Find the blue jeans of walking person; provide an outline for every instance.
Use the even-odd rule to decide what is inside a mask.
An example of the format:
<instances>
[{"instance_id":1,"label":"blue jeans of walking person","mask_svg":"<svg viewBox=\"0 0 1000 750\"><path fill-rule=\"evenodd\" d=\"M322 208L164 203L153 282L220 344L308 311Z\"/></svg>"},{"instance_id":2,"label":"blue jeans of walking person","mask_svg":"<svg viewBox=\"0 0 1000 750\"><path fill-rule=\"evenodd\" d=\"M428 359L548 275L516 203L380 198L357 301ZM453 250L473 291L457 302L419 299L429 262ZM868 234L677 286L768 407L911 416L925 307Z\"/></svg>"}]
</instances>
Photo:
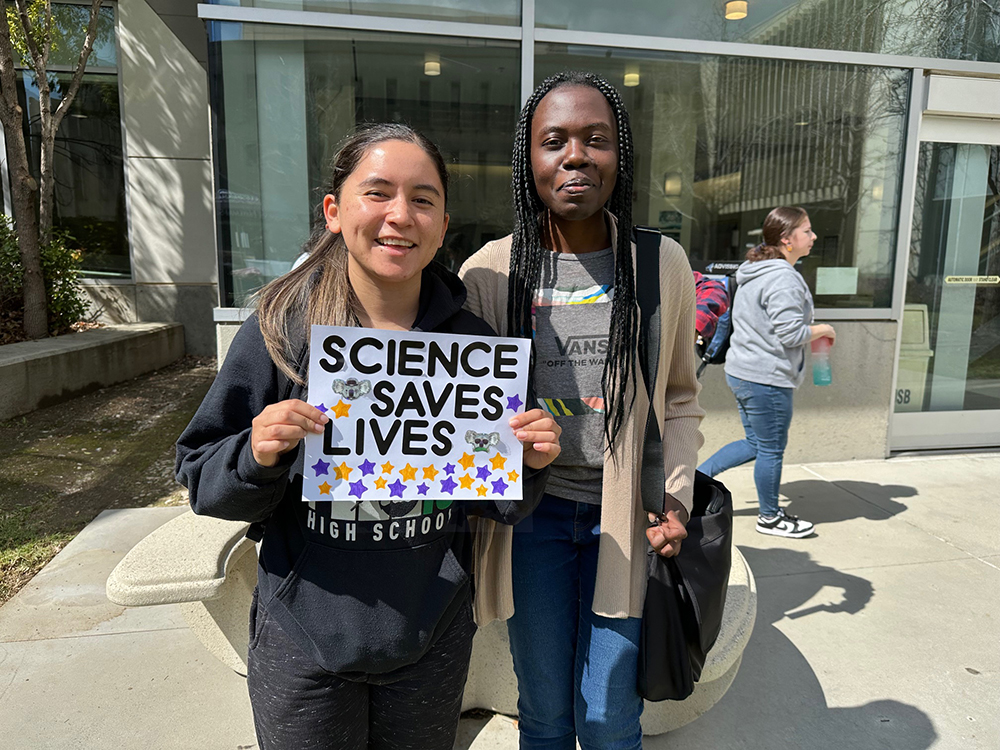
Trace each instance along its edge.
<instances>
[{"instance_id":1,"label":"blue jeans of walking person","mask_svg":"<svg viewBox=\"0 0 1000 750\"><path fill-rule=\"evenodd\" d=\"M736 400L746 439L730 443L719 450L699 466L700 471L713 477L728 469L744 464L755 459L754 476L758 497L760 515L770 517L778 515L779 510L778 499L784 452L791 420L794 389L755 383L736 378L726 374L726 381Z\"/></svg>"},{"instance_id":2,"label":"blue jeans of walking person","mask_svg":"<svg viewBox=\"0 0 1000 750\"><path fill-rule=\"evenodd\" d=\"M595 615L591 609L595 586L600 529L600 507L546 495L532 515L513 530L512 576L515 613L507 622L519 693L518 706L521 750L575 750L577 739L582 750L641 750L640 718L643 704L636 687L640 622L639 618L615 619Z\"/></svg>"}]
</instances>

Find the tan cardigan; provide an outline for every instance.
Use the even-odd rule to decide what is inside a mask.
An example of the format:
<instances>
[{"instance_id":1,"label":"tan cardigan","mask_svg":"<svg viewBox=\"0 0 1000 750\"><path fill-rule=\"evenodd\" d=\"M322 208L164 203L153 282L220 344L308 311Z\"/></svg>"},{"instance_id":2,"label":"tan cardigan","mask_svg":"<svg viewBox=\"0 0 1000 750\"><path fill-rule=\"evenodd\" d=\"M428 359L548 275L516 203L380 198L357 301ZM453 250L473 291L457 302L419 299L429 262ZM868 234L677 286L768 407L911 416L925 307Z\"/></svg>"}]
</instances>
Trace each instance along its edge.
<instances>
[{"instance_id":1,"label":"tan cardigan","mask_svg":"<svg viewBox=\"0 0 1000 750\"><path fill-rule=\"evenodd\" d=\"M704 440L698 427L704 414L698 403L699 384L695 372L695 294L693 277L686 255L679 244L664 237L660 247L661 337L659 373L653 398L657 414L661 416L666 480L664 489L690 511L697 454ZM642 506L639 484L642 452L641 447L649 404L640 369L636 374L640 385L616 449L617 463L607 453L604 466L601 514L601 534L593 612L612 618L641 617L646 581L645 552L649 546L644 533L648 525ZM494 619L508 619L514 612L511 582L511 555L512 527L484 519L475 519L475 620L481 627ZM488 322L500 335L507 335L508 274L512 239L510 235L485 246L464 263L459 273L469 291L465 307ZM614 221L611 221L612 247L616 246Z\"/></svg>"}]
</instances>

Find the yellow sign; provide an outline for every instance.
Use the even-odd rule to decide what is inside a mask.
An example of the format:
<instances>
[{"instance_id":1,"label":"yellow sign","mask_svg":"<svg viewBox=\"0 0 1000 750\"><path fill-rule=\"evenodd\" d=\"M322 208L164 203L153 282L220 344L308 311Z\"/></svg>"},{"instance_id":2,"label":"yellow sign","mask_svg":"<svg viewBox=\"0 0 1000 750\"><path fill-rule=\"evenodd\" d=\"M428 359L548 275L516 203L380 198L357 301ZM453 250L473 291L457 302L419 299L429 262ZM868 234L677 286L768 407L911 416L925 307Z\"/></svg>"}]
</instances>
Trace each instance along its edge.
<instances>
[{"instance_id":1,"label":"yellow sign","mask_svg":"<svg viewBox=\"0 0 1000 750\"><path fill-rule=\"evenodd\" d=\"M1000 276L945 276L945 284L971 284L978 285L983 284L996 285L1000 284Z\"/></svg>"}]
</instances>

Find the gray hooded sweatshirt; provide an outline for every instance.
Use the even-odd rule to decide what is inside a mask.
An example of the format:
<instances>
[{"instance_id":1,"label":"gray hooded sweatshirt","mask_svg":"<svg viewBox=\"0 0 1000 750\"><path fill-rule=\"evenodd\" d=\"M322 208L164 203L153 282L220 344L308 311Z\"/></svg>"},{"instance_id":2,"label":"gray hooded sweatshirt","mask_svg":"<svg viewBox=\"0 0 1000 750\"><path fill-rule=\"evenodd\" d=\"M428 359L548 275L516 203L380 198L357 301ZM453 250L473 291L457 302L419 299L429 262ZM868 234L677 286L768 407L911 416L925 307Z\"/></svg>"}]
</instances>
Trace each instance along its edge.
<instances>
[{"instance_id":1,"label":"gray hooded sweatshirt","mask_svg":"<svg viewBox=\"0 0 1000 750\"><path fill-rule=\"evenodd\" d=\"M805 349L811 338L810 324L813 318L813 301L804 278L783 258L763 261L745 262L737 269L738 288L733 305L733 331L724 369L728 375L751 382L785 388L798 388L804 377Z\"/></svg>"}]
</instances>

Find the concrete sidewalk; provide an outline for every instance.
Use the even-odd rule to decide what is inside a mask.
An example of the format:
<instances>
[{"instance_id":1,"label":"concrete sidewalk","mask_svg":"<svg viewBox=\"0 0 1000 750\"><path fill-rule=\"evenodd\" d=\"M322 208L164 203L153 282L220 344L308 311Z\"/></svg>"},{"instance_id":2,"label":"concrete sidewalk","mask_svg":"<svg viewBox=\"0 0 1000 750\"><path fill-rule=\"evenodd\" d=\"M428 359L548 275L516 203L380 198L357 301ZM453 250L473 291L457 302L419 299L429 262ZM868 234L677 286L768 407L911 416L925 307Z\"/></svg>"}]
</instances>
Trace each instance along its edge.
<instances>
[{"instance_id":1,"label":"concrete sidewalk","mask_svg":"<svg viewBox=\"0 0 1000 750\"><path fill-rule=\"evenodd\" d=\"M736 498L736 540L755 573L759 594L757 623L733 687L711 712L676 732L644 741L648 750L790 749L997 750L1000 740L1000 453L786 466L782 488L789 511L817 523L817 537L788 541L756 534L752 467L721 475ZM213 659L190 633L175 606L122 610L104 597L105 577L133 544L182 509L105 511L0 611L0 747L39 748L231 750L256 747L244 680ZM517 732L508 718L463 721L458 748L474 750L517 748Z\"/></svg>"}]
</instances>

